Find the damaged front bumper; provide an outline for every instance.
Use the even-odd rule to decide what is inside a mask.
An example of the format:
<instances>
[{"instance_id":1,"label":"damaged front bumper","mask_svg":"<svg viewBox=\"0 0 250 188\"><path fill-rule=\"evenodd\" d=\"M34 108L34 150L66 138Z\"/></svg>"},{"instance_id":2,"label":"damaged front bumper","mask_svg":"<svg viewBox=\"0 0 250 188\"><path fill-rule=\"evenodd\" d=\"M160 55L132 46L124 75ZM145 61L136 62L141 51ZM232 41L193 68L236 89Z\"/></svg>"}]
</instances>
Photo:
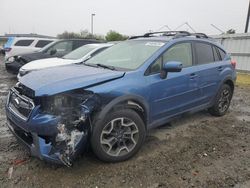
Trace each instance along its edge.
<instances>
[{"instance_id":1,"label":"damaged front bumper","mask_svg":"<svg viewBox=\"0 0 250 188\"><path fill-rule=\"evenodd\" d=\"M10 110L7 104L6 111L8 126L10 130L23 144L29 148L31 155L37 157L42 160L49 162L60 164L63 164L67 166L71 166L72 159L85 150L87 145L88 135L88 130L83 130L80 135L80 139L74 143L74 151L72 155L70 160L65 157L65 151L60 148L60 146L55 146L49 138L55 138L58 134L58 124L60 124L60 117L55 116L47 114L39 114L39 109L37 106L32 112L32 113L27 121L23 120Z\"/></svg>"}]
</instances>

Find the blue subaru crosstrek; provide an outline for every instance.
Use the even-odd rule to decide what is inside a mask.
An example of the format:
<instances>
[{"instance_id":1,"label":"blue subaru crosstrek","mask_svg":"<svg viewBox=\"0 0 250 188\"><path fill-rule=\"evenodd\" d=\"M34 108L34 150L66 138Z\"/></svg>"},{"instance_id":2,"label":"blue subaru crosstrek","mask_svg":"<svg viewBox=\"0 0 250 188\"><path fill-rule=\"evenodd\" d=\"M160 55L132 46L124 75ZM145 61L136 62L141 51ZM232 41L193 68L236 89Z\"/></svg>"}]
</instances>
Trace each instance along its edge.
<instances>
[{"instance_id":1,"label":"blue subaru crosstrek","mask_svg":"<svg viewBox=\"0 0 250 188\"><path fill-rule=\"evenodd\" d=\"M193 34L182 31L172 32L148 33L141 36L131 37L128 41L121 42L95 56L87 61L78 64L47 69L32 72L20 78L19 82L9 92L6 110L8 125L13 134L22 141L30 150L32 155L44 160L70 166L77 156L90 146L97 157L105 162L117 162L125 160L133 156L139 150L143 143L148 130L164 124L173 118L187 112L192 112L207 109L212 115L223 116L228 110L234 90L234 85L236 78L235 64L220 44L203 34L199 33Z\"/></svg>"}]
</instances>

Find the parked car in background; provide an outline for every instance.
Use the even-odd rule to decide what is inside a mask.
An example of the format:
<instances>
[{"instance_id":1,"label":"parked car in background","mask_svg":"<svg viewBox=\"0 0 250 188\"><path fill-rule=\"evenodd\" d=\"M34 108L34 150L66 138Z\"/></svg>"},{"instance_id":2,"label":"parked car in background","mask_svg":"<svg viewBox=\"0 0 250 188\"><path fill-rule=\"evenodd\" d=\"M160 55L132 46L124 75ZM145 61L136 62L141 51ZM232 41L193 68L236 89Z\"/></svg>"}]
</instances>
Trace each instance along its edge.
<instances>
[{"instance_id":1,"label":"parked car in background","mask_svg":"<svg viewBox=\"0 0 250 188\"><path fill-rule=\"evenodd\" d=\"M10 57L11 57L24 53L28 53L36 51L42 48L55 40L56 39L43 38L39 38L33 37L35 38L29 37L13 37L11 44L10 44L5 52L5 59L7 59Z\"/></svg>"},{"instance_id":2,"label":"parked car in background","mask_svg":"<svg viewBox=\"0 0 250 188\"><path fill-rule=\"evenodd\" d=\"M14 37L8 37L8 38L7 42L3 45L3 53L5 56L6 52L9 52L11 49L11 47L14 41Z\"/></svg>"},{"instance_id":3,"label":"parked car in background","mask_svg":"<svg viewBox=\"0 0 250 188\"><path fill-rule=\"evenodd\" d=\"M89 144L98 158L107 162L117 162L127 160L138 152L145 139L147 130L163 125L175 117L188 112L193 112L206 109L214 116L221 116L225 115L230 105L234 90L234 84L236 79L235 62L232 62L230 56L221 45L215 42L204 34L192 34L188 32L173 32L148 33L117 44L100 53L82 64L75 64L34 71L20 78L19 83L10 90L6 107L6 113L9 128L15 136L23 141L30 150L32 155L45 160L71 166L73 161Z\"/></svg>"},{"instance_id":4,"label":"parked car in background","mask_svg":"<svg viewBox=\"0 0 250 188\"><path fill-rule=\"evenodd\" d=\"M8 41L8 37L2 36L0 36L0 55L5 55L4 46L7 42Z\"/></svg>"},{"instance_id":5,"label":"parked car in background","mask_svg":"<svg viewBox=\"0 0 250 188\"><path fill-rule=\"evenodd\" d=\"M21 67L19 71L18 78L19 78L33 71L40 70L46 68L54 67L59 66L71 64L80 63L84 62L98 54L104 50L112 46L114 44L110 43L100 43L96 44L88 44L78 48L66 55L61 58L53 58L43 59L32 61L28 63Z\"/></svg>"},{"instance_id":6,"label":"parked car in background","mask_svg":"<svg viewBox=\"0 0 250 188\"><path fill-rule=\"evenodd\" d=\"M18 74L20 68L27 63L28 63L35 60L47 58L57 57L61 57L78 48L81 46L92 43L100 43L100 41L88 39L62 39L49 44L40 50L35 52L29 53L20 54L9 58L5 61L5 65L6 69L9 73L16 74Z\"/></svg>"}]
</instances>

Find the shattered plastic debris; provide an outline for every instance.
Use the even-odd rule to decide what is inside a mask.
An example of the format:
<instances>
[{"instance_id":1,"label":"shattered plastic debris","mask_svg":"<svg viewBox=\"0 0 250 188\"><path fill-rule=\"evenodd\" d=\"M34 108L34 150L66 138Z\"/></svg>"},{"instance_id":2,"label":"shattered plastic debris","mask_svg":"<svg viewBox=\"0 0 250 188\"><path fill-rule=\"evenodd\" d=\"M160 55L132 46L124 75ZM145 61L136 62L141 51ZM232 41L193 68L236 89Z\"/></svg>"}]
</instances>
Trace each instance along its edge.
<instances>
[{"instance_id":1,"label":"shattered plastic debris","mask_svg":"<svg viewBox=\"0 0 250 188\"><path fill-rule=\"evenodd\" d=\"M83 130L82 132L78 130L77 129L73 130L69 133L64 124L59 124L58 126L58 130L59 132L56 138L56 142L63 142L65 143L64 146L62 153L60 153L59 158L62 162L65 165L69 167L72 166L72 158L74 155L76 146L81 140L84 134Z\"/></svg>"},{"instance_id":2,"label":"shattered plastic debris","mask_svg":"<svg viewBox=\"0 0 250 188\"><path fill-rule=\"evenodd\" d=\"M8 170L8 179L12 179L13 172L14 168L12 165Z\"/></svg>"},{"instance_id":3,"label":"shattered plastic debris","mask_svg":"<svg viewBox=\"0 0 250 188\"><path fill-rule=\"evenodd\" d=\"M58 133L56 138L56 142L61 142L67 140L68 136L66 132L65 125L63 124L59 124L57 128L58 128L58 132L60 133Z\"/></svg>"},{"instance_id":4,"label":"shattered plastic debris","mask_svg":"<svg viewBox=\"0 0 250 188\"><path fill-rule=\"evenodd\" d=\"M206 153L204 153L203 156L206 157L209 155Z\"/></svg>"}]
</instances>

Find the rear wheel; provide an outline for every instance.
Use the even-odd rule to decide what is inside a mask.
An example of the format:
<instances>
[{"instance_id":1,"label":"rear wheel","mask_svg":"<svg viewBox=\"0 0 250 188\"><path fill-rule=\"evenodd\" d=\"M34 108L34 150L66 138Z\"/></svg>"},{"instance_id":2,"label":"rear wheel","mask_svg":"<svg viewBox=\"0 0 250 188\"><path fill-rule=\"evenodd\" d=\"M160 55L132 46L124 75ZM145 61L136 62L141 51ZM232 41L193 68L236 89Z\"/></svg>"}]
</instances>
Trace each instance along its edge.
<instances>
[{"instance_id":1,"label":"rear wheel","mask_svg":"<svg viewBox=\"0 0 250 188\"><path fill-rule=\"evenodd\" d=\"M221 116L225 115L230 105L231 100L232 98L233 92L231 88L228 84L224 84L220 89L216 97L214 105L210 108L209 109L210 114L216 116Z\"/></svg>"},{"instance_id":2,"label":"rear wheel","mask_svg":"<svg viewBox=\"0 0 250 188\"><path fill-rule=\"evenodd\" d=\"M104 120L97 122L93 129L91 140L91 145L93 151L99 159L108 162L117 162L126 160L131 157L139 150L141 146L144 141L146 133L145 126L141 118L135 111L128 109L124 109L115 112L111 112L108 116L104 118Z\"/></svg>"}]
</instances>

